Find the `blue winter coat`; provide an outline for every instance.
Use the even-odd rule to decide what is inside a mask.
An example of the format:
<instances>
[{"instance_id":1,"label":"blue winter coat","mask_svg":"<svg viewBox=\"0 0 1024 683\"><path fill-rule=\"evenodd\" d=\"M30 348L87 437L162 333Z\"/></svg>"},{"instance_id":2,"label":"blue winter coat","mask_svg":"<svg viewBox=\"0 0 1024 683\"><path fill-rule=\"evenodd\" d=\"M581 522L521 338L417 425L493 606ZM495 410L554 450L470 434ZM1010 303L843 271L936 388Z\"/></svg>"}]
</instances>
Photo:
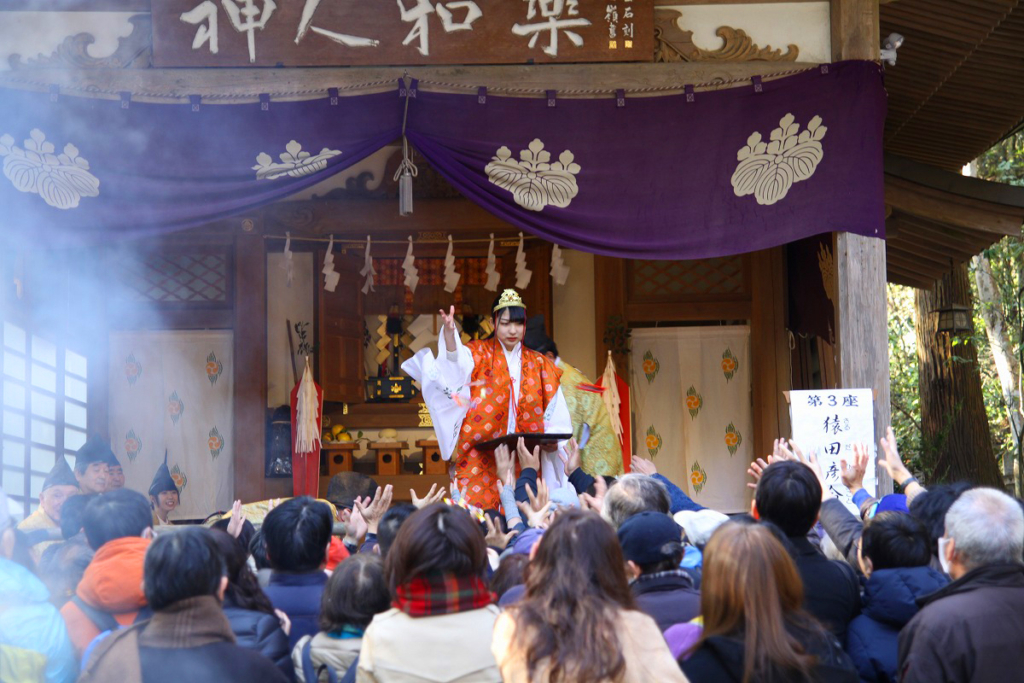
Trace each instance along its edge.
<instances>
[{"instance_id":1,"label":"blue winter coat","mask_svg":"<svg viewBox=\"0 0 1024 683\"><path fill-rule=\"evenodd\" d=\"M949 581L944 575L928 566L921 567L885 569L872 572L864 590L862 612L849 625L847 637L847 652L853 660L862 681L884 683L897 682L898 637L900 630L918 613L917 599L934 592L945 586Z\"/></svg>"},{"instance_id":2,"label":"blue winter coat","mask_svg":"<svg viewBox=\"0 0 1024 683\"><path fill-rule=\"evenodd\" d=\"M49 593L43 583L24 567L6 559L0 558L0 680L21 683L72 683L76 680L78 672L75 656L64 622L57 609L48 601Z\"/></svg>"}]
</instances>

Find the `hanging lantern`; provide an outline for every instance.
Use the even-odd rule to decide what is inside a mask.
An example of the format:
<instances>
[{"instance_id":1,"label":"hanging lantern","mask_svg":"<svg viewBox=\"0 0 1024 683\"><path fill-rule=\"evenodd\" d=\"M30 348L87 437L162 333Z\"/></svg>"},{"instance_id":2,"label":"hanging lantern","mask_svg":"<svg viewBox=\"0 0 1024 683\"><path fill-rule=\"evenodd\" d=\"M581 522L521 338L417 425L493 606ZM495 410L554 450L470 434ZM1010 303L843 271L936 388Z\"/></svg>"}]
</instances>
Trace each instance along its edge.
<instances>
[{"instance_id":1,"label":"hanging lantern","mask_svg":"<svg viewBox=\"0 0 1024 683\"><path fill-rule=\"evenodd\" d=\"M973 334L972 312L969 306L958 304L948 304L943 307L932 311L938 315L936 333L943 333L953 336L963 336Z\"/></svg>"}]
</instances>

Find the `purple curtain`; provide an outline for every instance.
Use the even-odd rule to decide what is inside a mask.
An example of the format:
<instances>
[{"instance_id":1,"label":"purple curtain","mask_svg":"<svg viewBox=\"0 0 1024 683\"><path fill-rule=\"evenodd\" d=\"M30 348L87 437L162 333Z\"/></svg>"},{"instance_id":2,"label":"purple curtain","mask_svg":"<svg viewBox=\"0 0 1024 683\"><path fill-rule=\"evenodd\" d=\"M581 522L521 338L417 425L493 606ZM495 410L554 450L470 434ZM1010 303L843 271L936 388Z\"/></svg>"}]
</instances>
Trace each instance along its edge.
<instances>
[{"instance_id":1,"label":"purple curtain","mask_svg":"<svg viewBox=\"0 0 1024 683\"><path fill-rule=\"evenodd\" d=\"M879 66L868 62L845 62L773 81L724 90L666 96L593 99L521 98L417 92L409 104L407 135L419 152L468 198L523 230L568 247L619 257L691 259L762 249L833 230L884 237L882 138L886 99ZM108 101L0 89L0 234L63 246L138 237L201 224L279 200L347 168L401 135L404 99L396 92L300 102L233 105L128 104Z\"/></svg>"},{"instance_id":2,"label":"purple curtain","mask_svg":"<svg viewBox=\"0 0 1024 683\"><path fill-rule=\"evenodd\" d=\"M659 259L694 259L763 249L827 231L844 231L884 238L882 137L886 96L877 64L848 61L775 81L733 89L658 97L598 100L528 99L486 96L482 105L477 97L420 92L410 112L410 139L432 165L470 199L525 231L565 246L616 257ZM748 151L743 162L736 157L744 147Z\"/></svg>"},{"instance_id":3,"label":"purple curtain","mask_svg":"<svg viewBox=\"0 0 1024 683\"><path fill-rule=\"evenodd\" d=\"M55 103L45 94L0 89L0 153L4 171L0 179L0 230L4 237L25 238L35 246L75 246L143 236L199 225L279 200L351 166L400 136L401 104L395 92L339 98L333 107L327 99L286 103L270 102L265 112L259 103L234 105L200 104L196 112L190 104L151 104L131 102L125 110L120 102L60 95Z\"/></svg>"}]
</instances>

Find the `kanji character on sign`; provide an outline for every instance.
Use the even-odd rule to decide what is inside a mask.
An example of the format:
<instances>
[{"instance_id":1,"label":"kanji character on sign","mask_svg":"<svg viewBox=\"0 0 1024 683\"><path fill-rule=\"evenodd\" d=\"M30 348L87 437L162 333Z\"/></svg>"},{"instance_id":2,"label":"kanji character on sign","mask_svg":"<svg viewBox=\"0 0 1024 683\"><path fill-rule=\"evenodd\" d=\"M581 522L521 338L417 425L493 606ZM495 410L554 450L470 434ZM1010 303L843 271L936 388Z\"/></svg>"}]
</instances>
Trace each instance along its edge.
<instances>
[{"instance_id":1,"label":"kanji character on sign","mask_svg":"<svg viewBox=\"0 0 1024 683\"><path fill-rule=\"evenodd\" d=\"M200 49L204 44L209 43L209 49L212 54L217 54L219 50L218 39L217 6L212 0L205 0L191 10L180 15L180 21L198 26L192 45L193 50Z\"/></svg>"},{"instance_id":2,"label":"kanji character on sign","mask_svg":"<svg viewBox=\"0 0 1024 683\"><path fill-rule=\"evenodd\" d=\"M807 405L813 407L820 407L822 404L821 398L816 395L808 396Z\"/></svg>"},{"instance_id":3,"label":"kanji character on sign","mask_svg":"<svg viewBox=\"0 0 1024 683\"><path fill-rule=\"evenodd\" d=\"M843 407L858 407L858 397L854 395L847 395L843 397Z\"/></svg>"},{"instance_id":4,"label":"kanji character on sign","mask_svg":"<svg viewBox=\"0 0 1024 683\"><path fill-rule=\"evenodd\" d=\"M403 0L396 0L401 13L401 21L409 23L414 23L413 27L403 41L403 45L408 45L415 40L419 40L418 51L424 56L429 56L429 27L428 20L430 14L436 12L446 33L465 30L472 30L472 24L484 15L475 1L469 0L457 0L452 2L432 4L430 0L416 0L416 4L408 10L405 6ZM463 11L467 12L461 21L455 21L454 11Z\"/></svg>"},{"instance_id":5,"label":"kanji character on sign","mask_svg":"<svg viewBox=\"0 0 1024 683\"><path fill-rule=\"evenodd\" d=\"M310 30L335 42L350 47L375 47L379 46L379 40L339 33L310 25L321 0L305 0L295 41L298 45L305 35Z\"/></svg>"},{"instance_id":6,"label":"kanji character on sign","mask_svg":"<svg viewBox=\"0 0 1024 683\"><path fill-rule=\"evenodd\" d=\"M222 4L232 24L236 31L247 33L249 59L250 63L255 63L256 57L254 32L257 28L262 31L266 26L277 7L275 0L263 0L262 10L258 5L258 0L222 0Z\"/></svg>"},{"instance_id":7,"label":"kanji character on sign","mask_svg":"<svg viewBox=\"0 0 1024 683\"><path fill-rule=\"evenodd\" d=\"M581 35L569 29L590 26L591 21L578 16L578 3L574 0L528 0L527 21L535 18L539 7L540 15L545 21L529 24L514 24L511 30L515 35L531 37L528 43L530 48L535 48L540 34L546 31L548 35L548 45L542 48L543 52L553 57L558 57L559 31L563 32L573 45L580 47L585 43ZM568 16L573 18L562 18L563 12Z\"/></svg>"}]
</instances>

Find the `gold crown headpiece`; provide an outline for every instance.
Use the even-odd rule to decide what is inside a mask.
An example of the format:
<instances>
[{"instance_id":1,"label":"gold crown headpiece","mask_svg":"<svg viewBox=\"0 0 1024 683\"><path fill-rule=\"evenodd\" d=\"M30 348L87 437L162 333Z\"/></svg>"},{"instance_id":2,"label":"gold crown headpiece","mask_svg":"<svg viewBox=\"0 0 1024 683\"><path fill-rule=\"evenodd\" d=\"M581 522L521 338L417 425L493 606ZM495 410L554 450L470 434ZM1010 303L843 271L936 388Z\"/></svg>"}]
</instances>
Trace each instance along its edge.
<instances>
[{"instance_id":1,"label":"gold crown headpiece","mask_svg":"<svg viewBox=\"0 0 1024 683\"><path fill-rule=\"evenodd\" d=\"M493 310L493 314L503 309L511 307L520 307L525 309L526 307L519 293L512 289L505 289L502 293L497 304Z\"/></svg>"}]
</instances>

